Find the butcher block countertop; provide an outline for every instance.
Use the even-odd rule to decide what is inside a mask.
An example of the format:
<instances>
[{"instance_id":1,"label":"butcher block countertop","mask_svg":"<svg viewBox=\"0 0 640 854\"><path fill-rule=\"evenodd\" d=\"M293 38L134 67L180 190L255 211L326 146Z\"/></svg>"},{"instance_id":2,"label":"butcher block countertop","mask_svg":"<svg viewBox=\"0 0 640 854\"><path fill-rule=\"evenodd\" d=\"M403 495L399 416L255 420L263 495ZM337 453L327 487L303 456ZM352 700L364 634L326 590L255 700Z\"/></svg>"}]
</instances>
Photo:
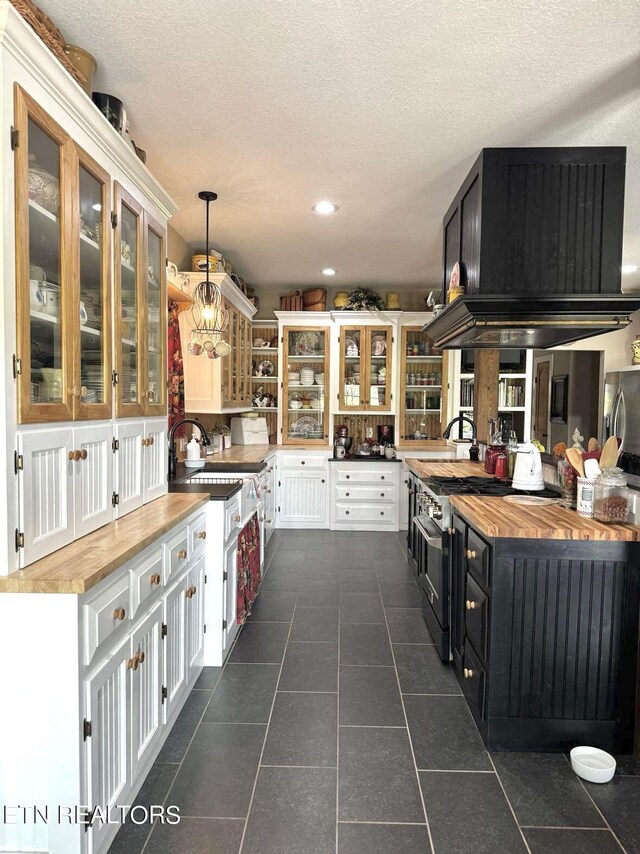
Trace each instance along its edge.
<instances>
[{"instance_id":1,"label":"butcher block countertop","mask_svg":"<svg viewBox=\"0 0 640 854\"><path fill-rule=\"evenodd\" d=\"M620 541L640 542L640 527L629 524L605 524L592 519L581 517L574 511L563 508L556 504L537 507L513 504L499 497L483 496L455 495L450 498L451 505L478 531L488 538L517 538L556 540Z\"/></svg>"},{"instance_id":2,"label":"butcher block countertop","mask_svg":"<svg viewBox=\"0 0 640 854\"><path fill-rule=\"evenodd\" d=\"M189 516L196 510L209 502L208 494L167 494L115 521L37 561L26 568L0 577L0 592L39 593L62 593L83 594Z\"/></svg>"},{"instance_id":3,"label":"butcher block countertop","mask_svg":"<svg viewBox=\"0 0 640 854\"><path fill-rule=\"evenodd\" d=\"M416 474L421 477L439 476L444 477L464 477L475 476L493 478L484 471L483 463L479 462L472 462L468 460L461 460L453 461L449 459L433 459L423 460L412 458L406 458L405 462L410 469Z\"/></svg>"}]
</instances>

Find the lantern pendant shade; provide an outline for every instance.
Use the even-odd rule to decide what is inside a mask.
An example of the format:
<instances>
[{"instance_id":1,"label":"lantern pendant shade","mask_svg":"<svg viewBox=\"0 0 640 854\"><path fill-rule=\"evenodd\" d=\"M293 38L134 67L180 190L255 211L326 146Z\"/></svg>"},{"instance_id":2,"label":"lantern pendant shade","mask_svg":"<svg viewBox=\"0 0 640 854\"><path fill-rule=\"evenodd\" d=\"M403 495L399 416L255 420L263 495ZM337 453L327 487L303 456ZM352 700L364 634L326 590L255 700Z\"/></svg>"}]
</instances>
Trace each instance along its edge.
<instances>
[{"instance_id":1,"label":"lantern pendant shade","mask_svg":"<svg viewBox=\"0 0 640 854\"><path fill-rule=\"evenodd\" d=\"M209 280L210 272L207 265L206 279L196 286L193 296L193 302L191 310L191 331L188 349L192 355L199 355L205 352L209 358L216 358L228 355L231 349L224 336L229 320L229 313L224 304L224 300L219 287L216 283ZM209 204L217 198L217 194L211 191L201 191L198 196L206 202L206 241L205 258L209 258Z\"/></svg>"}]
</instances>

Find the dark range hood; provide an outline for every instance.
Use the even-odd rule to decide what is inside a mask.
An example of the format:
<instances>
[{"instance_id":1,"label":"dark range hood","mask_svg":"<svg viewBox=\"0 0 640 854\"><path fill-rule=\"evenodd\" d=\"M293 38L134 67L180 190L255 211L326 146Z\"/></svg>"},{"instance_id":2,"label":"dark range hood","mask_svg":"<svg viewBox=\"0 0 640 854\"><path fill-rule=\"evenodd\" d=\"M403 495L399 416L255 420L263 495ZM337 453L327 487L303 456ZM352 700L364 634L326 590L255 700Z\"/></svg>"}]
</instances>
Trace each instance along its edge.
<instances>
[{"instance_id":1,"label":"dark range hood","mask_svg":"<svg viewBox=\"0 0 640 854\"><path fill-rule=\"evenodd\" d=\"M621 294L622 235L626 149L621 147L591 148L512 148L483 150L444 218L444 252L442 300L444 304L453 267L457 261L465 292L423 327L439 349L484 348L549 348L627 327L631 313L640 308L640 295Z\"/></svg>"}]
</instances>

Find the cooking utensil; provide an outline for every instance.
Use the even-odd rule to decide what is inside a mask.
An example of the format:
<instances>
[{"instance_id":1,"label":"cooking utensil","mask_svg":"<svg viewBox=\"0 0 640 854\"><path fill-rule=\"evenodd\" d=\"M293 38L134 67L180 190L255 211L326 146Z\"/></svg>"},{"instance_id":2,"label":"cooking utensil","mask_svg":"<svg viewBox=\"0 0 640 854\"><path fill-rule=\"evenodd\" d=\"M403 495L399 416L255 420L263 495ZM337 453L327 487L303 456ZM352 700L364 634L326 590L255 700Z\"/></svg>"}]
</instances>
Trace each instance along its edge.
<instances>
[{"instance_id":1,"label":"cooking utensil","mask_svg":"<svg viewBox=\"0 0 640 854\"><path fill-rule=\"evenodd\" d=\"M614 436L610 436L605 443L601 453L600 462L600 466L601 470L612 467L616 464L618 456L618 438Z\"/></svg>"},{"instance_id":2,"label":"cooking utensil","mask_svg":"<svg viewBox=\"0 0 640 854\"><path fill-rule=\"evenodd\" d=\"M588 442L587 450L589 452L600 451L600 446L598 441L595 437L591 437Z\"/></svg>"},{"instance_id":3,"label":"cooking utensil","mask_svg":"<svg viewBox=\"0 0 640 854\"><path fill-rule=\"evenodd\" d=\"M591 479L595 479L600 476L601 470L597 460L593 458L589 458L584 460L584 467L585 477Z\"/></svg>"},{"instance_id":4,"label":"cooking utensil","mask_svg":"<svg viewBox=\"0 0 640 854\"><path fill-rule=\"evenodd\" d=\"M578 473L580 477L585 477L583 458L581 452L574 448L568 448L565 453L566 458Z\"/></svg>"}]
</instances>

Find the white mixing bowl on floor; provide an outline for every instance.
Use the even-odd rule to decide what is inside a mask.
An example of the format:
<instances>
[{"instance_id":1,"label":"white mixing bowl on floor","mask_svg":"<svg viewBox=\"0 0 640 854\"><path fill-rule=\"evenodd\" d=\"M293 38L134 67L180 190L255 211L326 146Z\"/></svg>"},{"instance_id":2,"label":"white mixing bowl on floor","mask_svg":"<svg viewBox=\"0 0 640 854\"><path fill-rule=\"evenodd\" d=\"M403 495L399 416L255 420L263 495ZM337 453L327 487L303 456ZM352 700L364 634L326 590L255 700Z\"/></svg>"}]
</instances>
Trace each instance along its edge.
<instances>
[{"instance_id":1,"label":"white mixing bowl on floor","mask_svg":"<svg viewBox=\"0 0 640 854\"><path fill-rule=\"evenodd\" d=\"M577 746L570 751L571 766L576 774L587 781L595 783L607 783L613 778L616 768L616 761L614 757L601 749L585 746Z\"/></svg>"}]
</instances>

